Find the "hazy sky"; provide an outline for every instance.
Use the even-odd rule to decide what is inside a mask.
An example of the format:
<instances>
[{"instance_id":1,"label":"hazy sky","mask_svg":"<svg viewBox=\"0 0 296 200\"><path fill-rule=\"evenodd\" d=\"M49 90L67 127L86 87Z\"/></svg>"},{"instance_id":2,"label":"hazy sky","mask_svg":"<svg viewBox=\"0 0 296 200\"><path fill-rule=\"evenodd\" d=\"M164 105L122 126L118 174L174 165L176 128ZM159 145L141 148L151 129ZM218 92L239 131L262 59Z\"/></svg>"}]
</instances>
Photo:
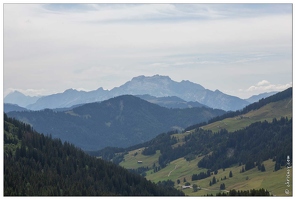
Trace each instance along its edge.
<instances>
[{"instance_id":1,"label":"hazy sky","mask_svg":"<svg viewBox=\"0 0 296 200\"><path fill-rule=\"evenodd\" d=\"M89 91L102 87L107 90L121 85L139 75L151 76L157 74L170 76L175 81L187 80L200 84L206 88L212 90L218 89L225 93L245 98L267 91L282 90L292 85L292 4L4 4L4 75L4 96L14 90L18 90L28 95L45 95L61 92L70 88Z\"/></svg>"}]
</instances>

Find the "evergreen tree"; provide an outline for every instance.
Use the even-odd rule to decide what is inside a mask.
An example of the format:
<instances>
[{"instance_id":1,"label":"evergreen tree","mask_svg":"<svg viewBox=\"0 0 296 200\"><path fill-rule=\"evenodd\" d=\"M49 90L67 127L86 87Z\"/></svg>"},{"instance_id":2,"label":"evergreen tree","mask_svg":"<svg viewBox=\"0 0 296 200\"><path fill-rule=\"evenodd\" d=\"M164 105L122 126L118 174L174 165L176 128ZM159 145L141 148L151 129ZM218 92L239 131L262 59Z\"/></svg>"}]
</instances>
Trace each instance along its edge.
<instances>
[{"instance_id":1,"label":"evergreen tree","mask_svg":"<svg viewBox=\"0 0 296 200\"><path fill-rule=\"evenodd\" d=\"M229 174L229 178L233 177L232 171L230 171Z\"/></svg>"},{"instance_id":2,"label":"evergreen tree","mask_svg":"<svg viewBox=\"0 0 296 200\"><path fill-rule=\"evenodd\" d=\"M261 167L260 171L261 169L261 172L265 172L266 170L264 164L262 164Z\"/></svg>"},{"instance_id":3,"label":"evergreen tree","mask_svg":"<svg viewBox=\"0 0 296 200\"><path fill-rule=\"evenodd\" d=\"M196 184L193 184L192 188L193 186L193 192L197 192L198 190L198 188Z\"/></svg>"},{"instance_id":4,"label":"evergreen tree","mask_svg":"<svg viewBox=\"0 0 296 200\"><path fill-rule=\"evenodd\" d=\"M245 171L245 167L243 165L242 168L240 171L242 173L246 172Z\"/></svg>"},{"instance_id":5,"label":"evergreen tree","mask_svg":"<svg viewBox=\"0 0 296 200\"><path fill-rule=\"evenodd\" d=\"M280 164L276 162L275 164L274 171L276 171L280 169L281 168Z\"/></svg>"},{"instance_id":6,"label":"evergreen tree","mask_svg":"<svg viewBox=\"0 0 296 200\"><path fill-rule=\"evenodd\" d=\"M220 190L225 190L225 184L223 183L221 184L220 185Z\"/></svg>"}]
</instances>

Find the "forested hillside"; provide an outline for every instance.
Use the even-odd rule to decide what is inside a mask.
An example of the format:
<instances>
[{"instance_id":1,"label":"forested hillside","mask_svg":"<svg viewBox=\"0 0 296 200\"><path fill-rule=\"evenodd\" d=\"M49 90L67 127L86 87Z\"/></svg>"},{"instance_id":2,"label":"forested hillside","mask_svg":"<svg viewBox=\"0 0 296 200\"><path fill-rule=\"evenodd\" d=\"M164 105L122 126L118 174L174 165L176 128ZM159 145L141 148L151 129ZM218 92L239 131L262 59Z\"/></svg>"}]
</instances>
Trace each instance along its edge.
<instances>
[{"instance_id":1,"label":"forested hillside","mask_svg":"<svg viewBox=\"0 0 296 200\"><path fill-rule=\"evenodd\" d=\"M101 160L86 154L81 150L66 142L62 143L60 139L53 139L49 136L45 136L34 131L31 126L11 118L8 118L4 113L4 196L11 196L84 196L107 195L107 196L120 195L124 196L131 195L140 196L157 195L161 196L184 195L184 193L169 186L157 185L136 174L132 174L125 169L112 163Z\"/></svg>"},{"instance_id":2,"label":"forested hillside","mask_svg":"<svg viewBox=\"0 0 296 200\"><path fill-rule=\"evenodd\" d=\"M229 132L224 129L215 134L211 131L199 129L186 135L182 141L176 138L178 134L171 132L165 133L148 142L125 149L105 149L98 152L91 152L92 154L101 156L105 159L110 160L115 158L119 152L126 152L131 150L145 147L141 154L148 155L154 155L158 149L161 154L158 159L159 168L163 168L172 161L182 157L190 160L200 155L206 155L198 164L199 167L210 169L211 172L219 169L228 167L235 164L243 165L248 163L252 163L252 167L270 158L275 160L275 170L276 170L285 165L287 155L292 155L292 119L282 118L279 120L274 119L272 123L265 122L257 122L253 124L245 129L234 132Z\"/></svg>"},{"instance_id":3,"label":"forested hillside","mask_svg":"<svg viewBox=\"0 0 296 200\"><path fill-rule=\"evenodd\" d=\"M176 133L170 132L161 134L151 141L125 149L115 148L104 149L98 152L91 152L100 156L104 159L110 160L144 176L148 179L156 182L169 179L178 184L174 187L179 188L187 182L194 184L201 184L205 192L200 194L206 194L207 189L217 188L213 182L212 178L219 172L219 181L224 182L228 182L226 188L239 190L252 189L258 190L262 188L266 189L273 194L278 194L282 195L284 186L286 186L279 183L285 181L285 177L287 161L289 158L289 166L292 166L292 119L285 118L275 119L270 123L266 121L254 123L248 127L239 131L231 132L224 130L214 133L212 131L200 129L184 133ZM226 179L224 175L228 174L231 169L235 174L235 178L231 180L232 174ZM137 160L143 161L143 164L137 164ZM252 176L255 182L247 179ZM199 195L200 193L188 193L192 195ZM242 193L233 194L233 192L229 195L241 195ZM246 183L254 185L245 187ZM271 182L274 184L267 184Z\"/></svg>"},{"instance_id":4,"label":"forested hillside","mask_svg":"<svg viewBox=\"0 0 296 200\"><path fill-rule=\"evenodd\" d=\"M162 132L174 129L181 130L186 127L194 124L208 120L214 117L225 113L225 111L209 108L168 109L148 102L132 95L123 95L98 103L91 103L80 106L64 112L58 112L48 109L40 111L14 112L7 113L8 117L13 117L19 120L32 125L38 132L46 134L52 134L53 138L60 138L61 140L70 142L84 150L97 150L108 146L119 147L126 147L144 142L153 138Z\"/></svg>"}]
</instances>

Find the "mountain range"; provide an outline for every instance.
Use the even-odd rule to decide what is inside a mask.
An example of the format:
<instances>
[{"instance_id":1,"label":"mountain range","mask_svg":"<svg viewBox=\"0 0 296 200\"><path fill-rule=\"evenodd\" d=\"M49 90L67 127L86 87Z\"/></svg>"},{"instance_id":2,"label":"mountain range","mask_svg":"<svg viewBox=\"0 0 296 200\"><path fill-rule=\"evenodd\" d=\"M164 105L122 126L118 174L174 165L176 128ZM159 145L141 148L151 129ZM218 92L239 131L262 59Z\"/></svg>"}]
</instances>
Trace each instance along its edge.
<instances>
[{"instance_id":1,"label":"mountain range","mask_svg":"<svg viewBox=\"0 0 296 200\"><path fill-rule=\"evenodd\" d=\"M66 111L56 111L48 109L37 111L8 112L7 115L29 124L37 131L46 134L50 134L55 138L60 138L64 141L68 141L85 150L94 150L103 148L108 146L123 147L129 146L149 140L161 133L170 130L182 130L187 127L194 124L206 121L214 117L226 113L222 110L203 107L180 109L169 109L146 101L131 95L122 95L105 101L85 104Z\"/></svg>"},{"instance_id":2,"label":"mountain range","mask_svg":"<svg viewBox=\"0 0 296 200\"><path fill-rule=\"evenodd\" d=\"M271 94L267 93L262 95L244 100L237 97L225 94L218 90L212 91L198 84L185 80L178 82L174 81L168 76L155 75L150 77L142 76L135 77L131 80L120 86L109 90L105 90L101 87L96 90L87 92L85 91L78 91L73 89L69 89L61 93L49 95L41 97L32 97L26 96L17 91L9 94L4 98L4 103L16 104L31 110L41 110L47 108L52 109L69 107L80 104L102 101L121 95L129 94L133 95L148 95L159 98L160 97L177 97L183 100L183 103L177 103L183 107L190 107L193 105L188 105L184 106L184 101L189 102L194 102L195 106L199 103L212 108L221 109L227 111L233 111L241 109L247 105ZM176 105L168 105L172 107L176 107ZM146 96L141 97L145 99Z\"/></svg>"}]
</instances>

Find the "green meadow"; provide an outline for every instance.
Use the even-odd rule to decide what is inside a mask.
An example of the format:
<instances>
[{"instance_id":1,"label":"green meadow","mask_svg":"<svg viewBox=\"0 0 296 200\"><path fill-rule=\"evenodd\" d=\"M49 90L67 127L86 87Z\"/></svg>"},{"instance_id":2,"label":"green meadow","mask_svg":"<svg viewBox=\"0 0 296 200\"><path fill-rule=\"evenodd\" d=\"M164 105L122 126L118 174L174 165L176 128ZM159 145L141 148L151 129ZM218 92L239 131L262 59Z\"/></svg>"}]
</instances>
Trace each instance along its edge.
<instances>
[{"instance_id":1,"label":"green meadow","mask_svg":"<svg viewBox=\"0 0 296 200\"><path fill-rule=\"evenodd\" d=\"M204 157L202 156L190 161L186 161L184 158L180 158L171 162L168 166L154 173L153 170L148 170L146 178L156 183L159 181L167 180L171 180L175 182L175 188L182 190L182 186L185 185L184 180L192 185L195 184L201 189L194 193L193 188L183 189L184 193L189 196L203 196L209 194L215 195L220 192L220 184L224 183L226 187L224 191L228 191L232 189L239 190L247 190L264 188L276 196L292 196L292 172L290 171L291 188L288 188L285 183L287 179L286 175L287 173L287 168L283 168L275 172L274 167L275 163L271 160L263 161L266 171L262 172L257 169L257 167L247 171L240 173L242 166L234 166L224 169L219 169L217 175L214 174L204 179L195 181L191 181L192 175L207 171L207 169L198 168L197 163ZM159 150L154 156L145 156L141 154L142 148L130 152L124 157L125 161L121 162L120 165L129 169L135 169L141 167L152 167L154 163L158 166L158 158L160 154ZM210 186L209 184L215 175L217 183ZM233 177L229 178L229 172L232 171ZM290 189L290 193L286 195L285 190ZM180 184L177 184L177 180L180 180ZM137 163L142 160L141 164Z\"/></svg>"},{"instance_id":2,"label":"green meadow","mask_svg":"<svg viewBox=\"0 0 296 200\"><path fill-rule=\"evenodd\" d=\"M226 168L224 171L220 169L217 174L204 179L195 181L191 181L192 174L198 174L201 172L206 172L206 169L201 169L197 167L197 163L202 157L193 160L189 162L182 158L176 160L172 162L165 168L155 173L147 174L146 178L151 181L156 182L169 179L175 182L175 187L181 190L183 185L185 185L184 179L192 185L195 184L202 189L194 192L192 188L184 189L184 193L189 196L203 196L209 194L215 195L220 192L220 184L224 183L226 186L225 191L228 191L232 189L239 190L245 190L258 189L263 188L268 190L272 194L276 196L292 196L292 193L288 194L289 195L285 194L285 189L289 189L286 184L285 186L287 169L283 168L275 172L274 171L274 163L271 159L262 163L265 165L266 171L262 172L257 169L257 167L247 171L240 173L242 166L234 166L230 168ZM209 184L215 175L217 183L211 186ZM233 177L229 178L229 172L232 171ZM180 180L180 184L176 184L178 179ZM224 176L226 178L224 181Z\"/></svg>"},{"instance_id":3,"label":"green meadow","mask_svg":"<svg viewBox=\"0 0 296 200\"><path fill-rule=\"evenodd\" d=\"M145 167L152 168L153 164L158 162L158 158L160 155L160 151L158 150L155 155L149 156L142 155L142 152L144 148L140 148L129 152L124 157L124 161L121 162L120 165L125 168L130 169L136 169L140 167ZM143 161L140 163L138 163L138 161Z\"/></svg>"},{"instance_id":4,"label":"green meadow","mask_svg":"<svg viewBox=\"0 0 296 200\"><path fill-rule=\"evenodd\" d=\"M279 119L281 117L286 117L291 118L292 116L292 102L291 98L283 100L276 102L270 103L260 108L261 109L251 111L243 115L231 118L227 118L223 120L212 123L202 127L205 130L212 130L213 132L217 132L221 129L225 129L231 132L244 128L255 122L259 121L263 121L265 120L269 122L270 122L275 118Z\"/></svg>"}]
</instances>

